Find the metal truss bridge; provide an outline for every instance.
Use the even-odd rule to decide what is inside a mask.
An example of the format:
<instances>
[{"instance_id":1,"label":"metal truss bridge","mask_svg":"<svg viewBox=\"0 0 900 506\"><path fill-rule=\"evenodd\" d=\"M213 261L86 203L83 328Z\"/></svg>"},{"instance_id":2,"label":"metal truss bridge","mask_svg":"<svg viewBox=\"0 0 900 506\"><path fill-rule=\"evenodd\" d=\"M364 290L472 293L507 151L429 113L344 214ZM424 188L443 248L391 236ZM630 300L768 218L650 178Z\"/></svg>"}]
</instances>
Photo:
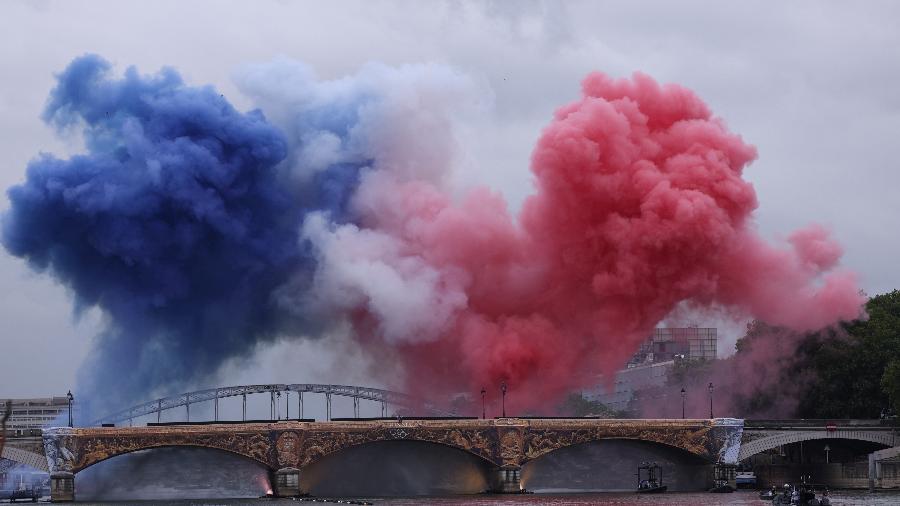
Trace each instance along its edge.
<instances>
[{"instance_id":1,"label":"metal truss bridge","mask_svg":"<svg viewBox=\"0 0 900 506\"><path fill-rule=\"evenodd\" d=\"M419 398L407 394L375 388L357 386L318 384L260 384L223 387L190 392L146 402L95 420L91 425L114 424L153 414L157 414L157 422L161 422L161 415L163 411L185 406L188 421L190 421L190 405L213 401L215 422L219 419L219 399L241 396L243 401L242 408L242 421L247 419L247 396L255 394L270 394L270 417L274 420L282 393L286 395L285 403L288 416L290 411L289 397L292 392L297 394L297 407L299 418L304 418L304 393L324 394L326 402L326 418L331 421L331 396L349 397L353 399L354 417L359 417L360 401L365 400L381 403L383 417L388 405L413 410L421 410L428 414L442 416L454 416L455 414L440 410Z\"/></svg>"}]
</instances>

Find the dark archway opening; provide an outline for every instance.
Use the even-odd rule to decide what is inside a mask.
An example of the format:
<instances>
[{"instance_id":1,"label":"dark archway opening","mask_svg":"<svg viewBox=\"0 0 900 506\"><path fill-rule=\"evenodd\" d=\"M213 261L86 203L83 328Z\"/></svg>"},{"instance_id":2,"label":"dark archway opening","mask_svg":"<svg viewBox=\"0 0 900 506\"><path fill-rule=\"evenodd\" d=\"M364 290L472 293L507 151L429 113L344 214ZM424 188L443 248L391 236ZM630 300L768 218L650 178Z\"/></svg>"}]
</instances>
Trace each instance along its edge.
<instances>
[{"instance_id":1,"label":"dark archway opening","mask_svg":"<svg viewBox=\"0 0 900 506\"><path fill-rule=\"evenodd\" d=\"M487 479L491 464L477 456L456 448L433 443L413 441L382 441L352 447L324 457L319 461L301 470L301 487L312 495L322 497L373 496L419 496L481 493L488 488Z\"/></svg>"},{"instance_id":2,"label":"dark archway opening","mask_svg":"<svg viewBox=\"0 0 900 506\"><path fill-rule=\"evenodd\" d=\"M268 471L265 466L245 457L221 450L197 447L166 447L139 451L114 457L87 468L76 474L75 481L76 495L79 501L171 500L182 499L206 499L259 497L271 489Z\"/></svg>"},{"instance_id":3,"label":"dark archway opening","mask_svg":"<svg viewBox=\"0 0 900 506\"><path fill-rule=\"evenodd\" d=\"M780 446L749 457L742 462L741 466L752 470L756 477L758 487L766 488L799 481L804 478L813 482L825 484L837 488L863 488L868 486L868 455L873 452L885 448L886 445L860 440L830 438L804 441Z\"/></svg>"},{"instance_id":4,"label":"dark archway opening","mask_svg":"<svg viewBox=\"0 0 900 506\"><path fill-rule=\"evenodd\" d=\"M610 439L570 446L553 451L526 464L522 472L523 485L527 490L537 492L634 491L637 486L637 467L643 462L655 462L661 467L663 484L668 486L670 491L697 491L709 488L712 481L712 466L700 458L683 450L661 444L636 440L622 440Z\"/></svg>"}]
</instances>

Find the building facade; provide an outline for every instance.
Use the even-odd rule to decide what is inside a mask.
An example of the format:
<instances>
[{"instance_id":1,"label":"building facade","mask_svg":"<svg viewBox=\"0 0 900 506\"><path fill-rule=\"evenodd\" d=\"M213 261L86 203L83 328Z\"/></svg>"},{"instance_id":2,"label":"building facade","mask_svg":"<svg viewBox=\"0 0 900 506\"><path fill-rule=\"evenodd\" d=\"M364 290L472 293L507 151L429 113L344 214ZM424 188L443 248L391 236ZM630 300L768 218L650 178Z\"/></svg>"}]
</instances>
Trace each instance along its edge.
<instances>
[{"instance_id":1,"label":"building facade","mask_svg":"<svg viewBox=\"0 0 900 506\"><path fill-rule=\"evenodd\" d=\"M586 399L599 402L614 410L623 411L628 408L635 392L648 388L664 386L667 382L669 374L674 367L677 360L715 360L717 355L717 328L686 327L684 328L656 328L653 333L640 347L628 362L626 368L617 372L612 390L607 390L602 379L597 387L581 393Z\"/></svg>"},{"instance_id":2,"label":"building facade","mask_svg":"<svg viewBox=\"0 0 900 506\"><path fill-rule=\"evenodd\" d=\"M7 401L11 401L12 405L11 415L7 422L7 433L11 436L18 436L27 435L30 431L37 430L53 425L66 425L68 421L68 400L66 396L55 396L47 398L13 399L0 399L0 406L4 406Z\"/></svg>"}]
</instances>

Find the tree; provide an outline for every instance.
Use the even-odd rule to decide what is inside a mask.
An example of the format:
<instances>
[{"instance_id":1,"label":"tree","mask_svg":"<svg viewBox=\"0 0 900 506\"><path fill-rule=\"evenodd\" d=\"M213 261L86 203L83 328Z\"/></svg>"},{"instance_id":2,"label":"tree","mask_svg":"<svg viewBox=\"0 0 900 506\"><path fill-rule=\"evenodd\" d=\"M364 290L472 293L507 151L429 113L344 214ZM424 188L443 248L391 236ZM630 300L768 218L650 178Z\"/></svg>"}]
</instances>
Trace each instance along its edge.
<instances>
[{"instance_id":1,"label":"tree","mask_svg":"<svg viewBox=\"0 0 900 506\"><path fill-rule=\"evenodd\" d=\"M622 418L622 413L608 407L601 402L588 400L580 393L571 393L558 408L560 412L570 416L576 416L580 417L587 416L593 416L603 418Z\"/></svg>"},{"instance_id":2,"label":"tree","mask_svg":"<svg viewBox=\"0 0 900 506\"><path fill-rule=\"evenodd\" d=\"M670 386L683 386L692 382L694 378L701 377L705 378L709 375L712 362L705 359L676 359L673 367L667 378L667 384Z\"/></svg>"},{"instance_id":3,"label":"tree","mask_svg":"<svg viewBox=\"0 0 900 506\"><path fill-rule=\"evenodd\" d=\"M900 413L900 360L895 359L888 364L882 377L882 387L891 402L891 407L894 414Z\"/></svg>"},{"instance_id":4,"label":"tree","mask_svg":"<svg viewBox=\"0 0 900 506\"><path fill-rule=\"evenodd\" d=\"M839 332L833 330L819 333L801 344L798 350L815 374L815 379L805 393L799 408L798 416L813 418L877 418L890 403L888 389L883 379L890 363L900 360L900 291L896 291L872 297L866 305L868 319L845 324Z\"/></svg>"}]
</instances>

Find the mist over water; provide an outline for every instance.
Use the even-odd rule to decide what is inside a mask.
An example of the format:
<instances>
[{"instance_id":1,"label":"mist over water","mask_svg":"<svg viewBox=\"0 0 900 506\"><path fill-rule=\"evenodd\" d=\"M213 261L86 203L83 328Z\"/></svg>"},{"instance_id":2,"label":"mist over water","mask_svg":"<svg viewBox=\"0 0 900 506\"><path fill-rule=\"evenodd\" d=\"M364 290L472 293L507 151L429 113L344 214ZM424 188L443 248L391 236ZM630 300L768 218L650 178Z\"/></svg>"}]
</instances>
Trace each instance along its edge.
<instances>
[{"instance_id":1,"label":"mist over water","mask_svg":"<svg viewBox=\"0 0 900 506\"><path fill-rule=\"evenodd\" d=\"M169 500L201 498L205 499L228 498L252 498L262 496L271 488L266 467L245 458L222 451L204 448L161 448L142 451L116 457L88 468L76 475L76 490L79 501Z\"/></svg>"}]
</instances>

